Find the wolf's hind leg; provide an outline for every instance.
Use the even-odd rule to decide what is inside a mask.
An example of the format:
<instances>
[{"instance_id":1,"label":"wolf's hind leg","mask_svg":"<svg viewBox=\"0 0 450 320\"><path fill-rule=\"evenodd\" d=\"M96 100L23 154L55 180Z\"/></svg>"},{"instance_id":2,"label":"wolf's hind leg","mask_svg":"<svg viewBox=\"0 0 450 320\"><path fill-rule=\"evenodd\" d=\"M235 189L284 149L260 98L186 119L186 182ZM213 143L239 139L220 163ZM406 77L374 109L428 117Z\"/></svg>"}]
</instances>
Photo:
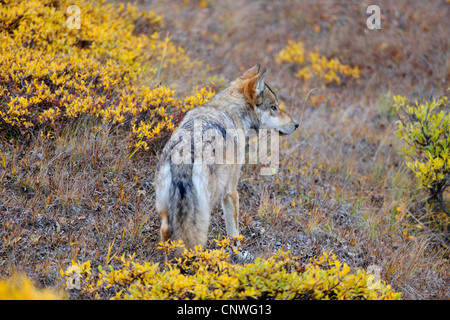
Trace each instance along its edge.
<instances>
[{"instance_id":1,"label":"wolf's hind leg","mask_svg":"<svg viewBox=\"0 0 450 320\"><path fill-rule=\"evenodd\" d=\"M228 238L234 235L239 236L239 220L238 222L239 214L239 193L235 190L230 193L225 194L222 198L222 206L224 213L225 220ZM235 261L240 262L246 262L253 260L253 256L247 251L242 250L240 241L238 240L235 248L240 251L234 257Z\"/></svg>"},{"instance_id":2,"label":"wolf's hind leg","mask_svg":"<svg viewBox=\"0 0 450 320\"><path fill-rule=\"evenodd\" d=\"M234 235L238 236L239 234L238 224L239 206L239 193L235 190L230 193L224 194L222 198L222 207L224 212L224 216L226 225L227 235L230 237Z\"/></svg>"},{"instance_id":3,"label":"wolf's hind leg","mask_svg":"<svg viewBox=\"0 0 450 320\"><path fill-rule=\"evenodd\" d=\"M165 210L164 212L160 212L161 222L160 233L162 242L168 241L170 238L170 231L168 218L168 214Z\"/></svg>"}]
</instances>

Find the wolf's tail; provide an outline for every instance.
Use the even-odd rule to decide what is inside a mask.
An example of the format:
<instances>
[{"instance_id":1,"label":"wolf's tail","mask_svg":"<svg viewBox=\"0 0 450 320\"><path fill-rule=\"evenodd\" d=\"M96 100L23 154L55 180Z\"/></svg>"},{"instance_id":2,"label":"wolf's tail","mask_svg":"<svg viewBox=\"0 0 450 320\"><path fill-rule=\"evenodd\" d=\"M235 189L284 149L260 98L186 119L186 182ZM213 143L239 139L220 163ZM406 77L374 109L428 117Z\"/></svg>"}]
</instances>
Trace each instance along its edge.
<instances>
[{"instance_id":1,"label":"wolf's tail","mask_svg":"<svg viewBox=\"0 0 450 320\"><path fill-rule=\"evenodd\" d=\"M168 204L168 226L170 230L170 241L182 240L187 249L191 249L198 245L204 245L206 241L209 221L209 213L203 210L202 200L203 196L198 193L197 186L193 183L192 167L188 168L172 170L172 179L169 191Z\"/></svg>"}]
</instances>

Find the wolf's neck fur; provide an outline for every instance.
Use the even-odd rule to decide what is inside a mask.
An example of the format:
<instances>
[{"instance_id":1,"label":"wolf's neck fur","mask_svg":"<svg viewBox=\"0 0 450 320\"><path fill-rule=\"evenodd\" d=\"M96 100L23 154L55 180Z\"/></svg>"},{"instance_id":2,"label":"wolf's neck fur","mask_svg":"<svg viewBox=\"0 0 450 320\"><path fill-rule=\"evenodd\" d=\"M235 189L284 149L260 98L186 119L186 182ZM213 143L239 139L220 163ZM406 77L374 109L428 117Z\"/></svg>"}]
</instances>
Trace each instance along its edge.
<instances>
[{"instance_id":1,"label":"wolf's neck fur","mask_svg":"<svg viewBox=\"0 0 450 320\"><path fill-rule=\"evenodd\" d=\"M250 128L251 129L259 132L260 122L258 115L255 111L255 107L251 106L247 104L243 104L242 101L245 101L242 94L236 90L230 87L228 87L217 94L211 101L208 105L212 107L222 108L228 111L231 111L235 116L235 121L239 121L241 124L246 136L248 136ZM222 99L222 97L227 97L226 99Z\"/></svg>"}]
</instances>

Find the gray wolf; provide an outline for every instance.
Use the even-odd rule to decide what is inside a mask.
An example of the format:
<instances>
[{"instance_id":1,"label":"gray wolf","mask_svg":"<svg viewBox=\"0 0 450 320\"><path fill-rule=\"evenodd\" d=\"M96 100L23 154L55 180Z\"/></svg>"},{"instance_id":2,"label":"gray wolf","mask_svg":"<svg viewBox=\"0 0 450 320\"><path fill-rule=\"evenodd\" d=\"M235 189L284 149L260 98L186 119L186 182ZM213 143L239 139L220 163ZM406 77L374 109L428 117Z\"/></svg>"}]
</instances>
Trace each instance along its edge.
<instances>
[{"instance_id":1,"label":"gray wolf","mask_svg":"<svg viewBox=\"0 0 450 320\"><path fill-rule=\"evenodd\" d=\"M187 250L199 245L205 246L210 220L211 209L221 199L228 236L239 235L238 223L239 209L239 196L237 189L242 163L236 146L242 145L252 132L257 132L263 129L272 130L282 135L293 133L299 125L285 112L279 109L279 101L277 96L265 82L266 69L258 63L229 84L227 88L216 94L210 102L187 112L183 120L164 147L157 166L155 183L156 195L156 207L161 219L161 241L182 240ZM200 141L200 147L197 147L195 141Z\"/></svg>"}]
</instances>

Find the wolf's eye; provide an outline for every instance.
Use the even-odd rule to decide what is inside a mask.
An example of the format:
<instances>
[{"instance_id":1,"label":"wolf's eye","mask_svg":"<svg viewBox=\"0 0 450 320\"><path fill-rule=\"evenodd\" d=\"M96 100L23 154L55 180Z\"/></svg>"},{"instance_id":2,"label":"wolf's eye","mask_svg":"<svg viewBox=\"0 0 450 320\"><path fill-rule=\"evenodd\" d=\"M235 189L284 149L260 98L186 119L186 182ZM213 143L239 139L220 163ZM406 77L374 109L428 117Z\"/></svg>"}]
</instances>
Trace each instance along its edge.
<instances>
[{"instance_id":1,"label":"wolf's eye","mask_svg":"<svg viewBox=\"0 0 450 320\"><path fill-rule=\"evenodd\" d=\"M275 105L274 105L271 107L273 111L277 111L278 109L279 108Z\"/></svg>"}]
</instances>

